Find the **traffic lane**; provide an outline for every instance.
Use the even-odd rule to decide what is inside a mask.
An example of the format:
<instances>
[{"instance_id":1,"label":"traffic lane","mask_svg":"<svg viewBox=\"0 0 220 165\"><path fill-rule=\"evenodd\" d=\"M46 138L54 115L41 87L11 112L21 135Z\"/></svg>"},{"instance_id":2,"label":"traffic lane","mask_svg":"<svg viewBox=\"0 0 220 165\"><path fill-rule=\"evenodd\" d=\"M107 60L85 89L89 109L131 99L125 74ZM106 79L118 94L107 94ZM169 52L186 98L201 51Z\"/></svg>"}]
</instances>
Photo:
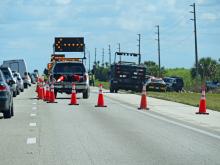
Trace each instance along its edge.
<instances>
[{"instance_id":1,"label":"traffic lane","mask_svg":"<svg viewBox=\"0 0 220 165\"><path fill-rule=\"evenodd\" d=\"M40 154L39 158L40 164L62 164L63 161L66 164L145 164L216 164L220 161L219 155L220 151L219 140L211 137L179 126L165 121L156 119L138 112L135 108L127 108L108 98L104 98L108 104L108 108L94 108L97 101L97 93L91 93L91 98L87 100L79 99L79 106L68 106L69 99L58 99L58 104L48 104L42 105L40 113L40 133L39 138Z\"/></svg>"},{"instance_id":2,"label":"traffic lane","mask_svg":"<svg viewBox=\"0 0 220 165\"><path fill-rule=\"evenodd\" d=\"M27 145L27 141L28 137L34 137L38 134L38 130L29 126L30 122L36 122L36 121L33 117L29 117L31 113L37 113L37 109L35 110L31 109L34 107L37 107L37 104L34 105L33 103L36 103L36 100L32 99L34 94L32 88L29 88L13 99L14 101L14 115L12 118L8 119L0 119L0 150L1 148L0 155L0 164L15 165L20 164L24 165L28 165L32 164L36 162L36 158L37 157L33 156L33 152L37 153L36 147L29 145Z\"/></svg>"},{"instance_id":3,"label":"traffic lane","mask_svg":"<svg viewBox=\"0 0 220 165\"><path fill-rule=\"evenodd\" d=\"M164 100L148 97L147 98L148 107L150 108L151 112L152 113L165 116L174 120L178 119L179 121L186 122L192 124L196 126L199 126L209 130L212 131L220 133L220 124L219 120L220 116L220 113L215 111L207 110L210 114L211 115L197 115L194 113L198 111L198 107L195 107L179 103ZM118 99L121 102L130 106L137 107L140 105L140 96L135 94L119 93L109 93L108 90L105 90L105 95L110 98L117 101ZM97 91L97 88L92 88L91 90L95 92ZM198 104L199 102L199 97L198 99Z\"/></svg>"}]
</instances>

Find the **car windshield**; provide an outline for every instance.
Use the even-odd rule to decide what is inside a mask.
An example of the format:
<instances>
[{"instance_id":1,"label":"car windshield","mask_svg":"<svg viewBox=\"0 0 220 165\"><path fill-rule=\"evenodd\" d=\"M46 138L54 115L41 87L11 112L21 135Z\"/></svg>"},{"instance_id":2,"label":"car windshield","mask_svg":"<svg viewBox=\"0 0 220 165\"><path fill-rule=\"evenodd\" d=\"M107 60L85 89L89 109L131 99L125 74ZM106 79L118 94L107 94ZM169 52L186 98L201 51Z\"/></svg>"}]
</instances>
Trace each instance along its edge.
<instances>
[{"instance_id":1,"label":"car windshield","mask_svg":"<svg viewBox=\"0 0 220 165\"><path fill-rule=\"evenodd\" d=\"M72 74L73 73L84 73L85 71L85 69L82 63L60 63L56 64L56 65L54 69L54 73L68 73L66 74L70 73Z\"/></svg>"},{"instance_id":2,"label":"car windshield","mask_svg":"<svg viewBox=\"0 0 220 165\"><path fill-rule=\"evenodd\" d=\"M11 76L9 72L7 72L9 71L5 69L1 69L2 72L6 79L11 78Z\"/></svg>"},{"instance_id":3,"label":"car windshield","mask_svg":"<svg viewBox=\"0 0 220 165\"><path fill-rule=\"evenodd\" d=\"M157 79L152 79L150 80L154 83L163 83L163 80Z\"/></svg>"},{"instance_id":4,"label":"car windshield","mask_svg":"<svg viewBox=\"0 0 220 165\"><path fill-rule=\"evenodd\" d=\"M171 83L173 82L173 79L167 78L166 79L165 77L164 82Z\"/></svg>"}]
</instances>

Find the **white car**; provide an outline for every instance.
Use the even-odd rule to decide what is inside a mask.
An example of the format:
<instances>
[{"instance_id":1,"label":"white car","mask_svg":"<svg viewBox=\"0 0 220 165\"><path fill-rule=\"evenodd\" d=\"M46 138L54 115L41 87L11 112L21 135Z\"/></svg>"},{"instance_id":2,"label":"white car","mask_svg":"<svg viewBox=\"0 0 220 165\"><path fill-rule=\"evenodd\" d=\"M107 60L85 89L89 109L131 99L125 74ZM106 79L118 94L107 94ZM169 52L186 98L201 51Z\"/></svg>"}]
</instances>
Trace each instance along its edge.
<instances>
[{"instance_id":1,"label":"white car","mask_svg":"<svg viewBox=\"0 0 220 165\"><path fill-rule=\"evenodd\" d=\"M28 86L31 86L31 79L26 71L24 74L23 80L24 84L24 88L28 88Z\"/></svg>"}]
</instances>

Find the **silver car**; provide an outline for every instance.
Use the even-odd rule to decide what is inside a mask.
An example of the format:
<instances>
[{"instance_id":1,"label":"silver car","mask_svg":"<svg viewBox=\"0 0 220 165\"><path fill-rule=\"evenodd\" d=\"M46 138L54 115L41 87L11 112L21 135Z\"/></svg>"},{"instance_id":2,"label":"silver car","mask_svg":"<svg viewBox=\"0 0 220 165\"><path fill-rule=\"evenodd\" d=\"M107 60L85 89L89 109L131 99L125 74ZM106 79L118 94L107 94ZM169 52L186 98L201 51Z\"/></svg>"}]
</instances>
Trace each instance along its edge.
<instances>
[{"instance_id":1,"label":"silver car","mask_svg":"<svg viewBox=\"0 0 220 165\"><path fill-rule=\"evenodd\" d=\"M24 90L24 83L22 78L21 77L20 73L19 73L15 71L13 71L14 75L15 79L16 77L18 87L21 92L25 91Z\"/></svg>"}]
</instances>

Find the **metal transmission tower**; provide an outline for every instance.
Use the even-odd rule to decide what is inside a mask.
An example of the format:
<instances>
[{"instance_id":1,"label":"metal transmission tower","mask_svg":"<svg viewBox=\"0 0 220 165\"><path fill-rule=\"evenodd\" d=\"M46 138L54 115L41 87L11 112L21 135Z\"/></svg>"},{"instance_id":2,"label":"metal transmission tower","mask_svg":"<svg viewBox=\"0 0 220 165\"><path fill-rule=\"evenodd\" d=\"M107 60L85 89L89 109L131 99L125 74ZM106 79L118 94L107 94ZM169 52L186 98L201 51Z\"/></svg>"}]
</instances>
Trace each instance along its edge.
<instances>
[{"instance_id":1,"label":"metal transmission tower","mask_svg":"<svg viewBox=\"0 0 220 165\"><path fill-rule=\"evenodd\" d=\"M111 66L111 45L109 45L109 66Z\"/></svg>"},{"instance_id":2,"label":"metal transmission tower","mask_svg":"<svg viewBox=\"0 0 220 165\"><path fill-rule=\"evenodd\" d=\"M196 12L195 3L191 4L193 5L189 5L193 7L193 11L190 12L194 14L194 18L190 20L194 21L194 29L195 43L195 58L196 72L196 88L198 88L198 54L197 39L197 27L196 16Z\"/></svg>"},{"instance_id":3,"label":"metal transmission tower","mask_svg":"<svg viewBox=\"0 0 220 165\"><path fill-rule=\"evenodd\" d=\"M141 61L141 57L140 48L141 34L137 34L138 36L138 46L137 44L138 48L139 59L138 62L140 65Z\"/></svg>"},{"instance_id":4,"label":"metal transmission tower","mask_svg":"<svg viewBox=\"0 0 220 165\"><path fill-rule=\"evenodd\" d=\"M160 55L160 32L159 25L155 26L157 27L157 39L156 39L158 42L158 59L159 71L159 75L158 75L160 78L161 74L161 68Z\"/></svg>"}]
</instances>

